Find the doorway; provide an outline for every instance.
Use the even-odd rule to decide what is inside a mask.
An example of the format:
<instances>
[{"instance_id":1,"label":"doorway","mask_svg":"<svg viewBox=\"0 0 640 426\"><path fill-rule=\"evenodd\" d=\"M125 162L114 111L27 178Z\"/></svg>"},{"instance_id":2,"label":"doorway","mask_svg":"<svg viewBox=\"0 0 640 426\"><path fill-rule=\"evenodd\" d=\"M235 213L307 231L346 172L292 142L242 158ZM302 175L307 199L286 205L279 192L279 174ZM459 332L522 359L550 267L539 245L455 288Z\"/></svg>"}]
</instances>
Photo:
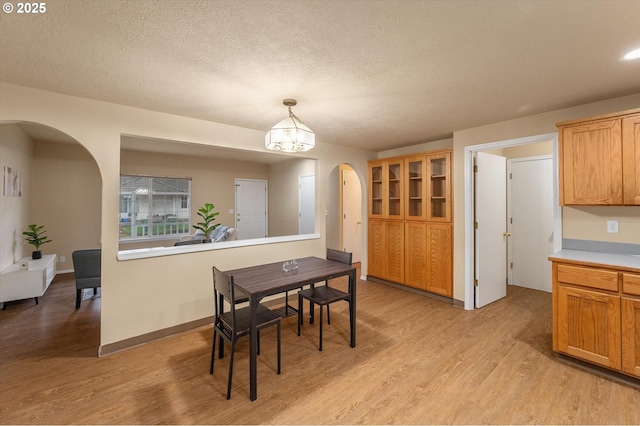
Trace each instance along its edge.
<instances>
[{"instance_id":1,"label":"doorway","mask_svg":"<svg viewBox=\"0 0 640 426\"><path fill-rule=\"evenodd\" d=\"M340 165L340 193L341 201L340 205L341 231L341 250L352 253L352 263L361 262L362 244L362 188L357 173L350 167L346 165Z\"/></svg>"},{"instance_id":2,"label":"doorway","mask_svg":"<svg viewBox=\"0 0 640 426\"><path fill-rule=\"evenodd\" d=\"M482 260L478 266L475 261L475 214L474 210L475 202L475 179L473 170L475 157L478 152L519 147L551 141L552 146L553 218L553 251L560 250L562 237L560 209L558 201L557 148L557 133L550 133L541 135L469 146L464 148L465 192L465 272L465 298L464 305L465 309L470 310L475 308L475 279L476 267L482 268ZM505 280L498 284L506 287L507 279L506 258L504 258L504 268ZM502 236L504 228L499 231Z\"/></svg>"},{"instance_id":3,"label":"doorway","mask_svg":"<svg viewBox=\"0 0 640 426\"><path fill-rule=\"evenodd\" d=\"M267 237L267 181L263 180L245 179L235 178L235 226L238 230L238 239L247 239Z\"/></svg>"},{"instance_id":4,"label":"doorway","mask_svg":"<svg viewBox=\"0 0 640 426\"><path fill-rule=\"evenodd\" d=\"M507 209L509 241L508 248L508 284L542 291L551 292L552 283L551 274L551 264L547 259L553 251L553 160L551 155L528 157L507 160L507 193L508 205Z\"/></svg>"}]
</instances>

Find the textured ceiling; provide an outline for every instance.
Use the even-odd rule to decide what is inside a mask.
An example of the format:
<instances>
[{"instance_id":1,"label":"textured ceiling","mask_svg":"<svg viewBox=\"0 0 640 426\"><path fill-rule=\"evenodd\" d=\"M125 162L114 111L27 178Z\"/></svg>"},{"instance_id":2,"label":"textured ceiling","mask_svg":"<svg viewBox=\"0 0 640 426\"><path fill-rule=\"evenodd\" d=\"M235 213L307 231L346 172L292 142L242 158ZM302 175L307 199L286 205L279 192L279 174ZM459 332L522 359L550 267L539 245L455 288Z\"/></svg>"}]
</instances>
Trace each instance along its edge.
<instances>
[{"instance_id":1,"label":"textured ceiling","mask_svg":"<svg viewBox=\"0 0 640 426\"><path fill-rule=\"evenodd\" d=\"M624 63L618 60L628 49L640 47L640 1L444 0L421 1L325 0L312 1L236 0L231 1L159 0L116 1L112 0L47 0L44 15L0 14L0 81L265 131L287 114L281 99L292 97L299 101L293 111L316 133L318 143L333 143L375 150L382 150L450 137L453 131L551 110L640 92L640 61Z\"/></svg>"}]
</instances>

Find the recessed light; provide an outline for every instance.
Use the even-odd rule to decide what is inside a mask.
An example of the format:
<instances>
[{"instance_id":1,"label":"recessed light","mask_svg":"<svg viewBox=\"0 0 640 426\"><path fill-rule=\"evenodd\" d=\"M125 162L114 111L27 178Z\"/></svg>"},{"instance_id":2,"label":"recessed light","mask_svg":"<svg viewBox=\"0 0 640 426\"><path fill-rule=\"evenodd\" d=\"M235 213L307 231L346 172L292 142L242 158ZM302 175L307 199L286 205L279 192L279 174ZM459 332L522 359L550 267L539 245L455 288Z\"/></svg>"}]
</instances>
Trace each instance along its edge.
<instances>
[{"instance_id":1,"label":"recessed light","mask_svg":"<svg viewBox=\"0 0 640 426\"><path fill-rule=\"evenodd\" d=\"M625 54L621 59L625 61L628 61L638 59L640 58L640 49L635 49Z\"/></svg>"}]
</instances>

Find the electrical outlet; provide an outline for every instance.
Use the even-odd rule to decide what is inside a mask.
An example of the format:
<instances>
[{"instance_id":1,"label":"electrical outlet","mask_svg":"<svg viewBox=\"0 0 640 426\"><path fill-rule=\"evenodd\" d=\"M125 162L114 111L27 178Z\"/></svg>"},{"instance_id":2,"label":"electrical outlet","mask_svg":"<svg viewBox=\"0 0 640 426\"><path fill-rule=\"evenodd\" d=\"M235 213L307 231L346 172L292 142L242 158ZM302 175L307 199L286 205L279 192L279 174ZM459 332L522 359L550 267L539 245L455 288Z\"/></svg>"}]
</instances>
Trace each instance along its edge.
<instances>
[{"instance_id":1,"label":"electrical outlet","mask_svg":"<svg viewBox=\"0 0 640 426\"><path fill-rule=\"evenodd\" d=\"M66 257L64 256L59 256L59 263L63 263L66 262Z\"/></svg>"},{"instance_id":2,"label":"electrical outlet","mask_svg":"<svg viewBox=\"0 0 640 426\"><path fill-rule=\"evenodd\" d=\"M607 223L607 232L610 233L618 233L618 221L616 220L608 220Z\"/></svg>"}]
</instances>

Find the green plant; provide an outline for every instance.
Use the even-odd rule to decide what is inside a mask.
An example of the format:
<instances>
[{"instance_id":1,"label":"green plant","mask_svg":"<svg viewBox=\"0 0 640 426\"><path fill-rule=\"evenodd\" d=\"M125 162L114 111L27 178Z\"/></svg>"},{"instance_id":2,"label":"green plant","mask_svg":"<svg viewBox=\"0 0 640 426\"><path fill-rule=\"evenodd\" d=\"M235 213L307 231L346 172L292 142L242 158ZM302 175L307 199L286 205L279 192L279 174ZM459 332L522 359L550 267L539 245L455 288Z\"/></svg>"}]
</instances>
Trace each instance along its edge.
<instances>
[{"instance_id":1,"label":"green plant","mask_svg":"<svg viewBox=\"0 0 640 426\"><path fill-rule=\"evenodd\" d=\"M26 241L30 244L34 246L36 251L39 251L41 245L46 243L51 242L45 234L44 226L39 226L35 224L30 224L27 231L24 231L22 234L26 236Z\"/></svg>"},{"instance_id":2,"label":"green plant","mask_svg":"<svg viewBox=\"0 0 640 426\"><path fill-rule=\"evenodd\" d=\"M219 215L219 212L215 212L212 210L216 207L211 203L205 203L205 205L199 209L197 213L203 220L202 222L198 222L197 225L191 225L196 229L200 230L205 233L205 238L208 238L211 232L220 225L219 223L213 224L215 220L215 216Z\"/></svg>"}]
</instances>

